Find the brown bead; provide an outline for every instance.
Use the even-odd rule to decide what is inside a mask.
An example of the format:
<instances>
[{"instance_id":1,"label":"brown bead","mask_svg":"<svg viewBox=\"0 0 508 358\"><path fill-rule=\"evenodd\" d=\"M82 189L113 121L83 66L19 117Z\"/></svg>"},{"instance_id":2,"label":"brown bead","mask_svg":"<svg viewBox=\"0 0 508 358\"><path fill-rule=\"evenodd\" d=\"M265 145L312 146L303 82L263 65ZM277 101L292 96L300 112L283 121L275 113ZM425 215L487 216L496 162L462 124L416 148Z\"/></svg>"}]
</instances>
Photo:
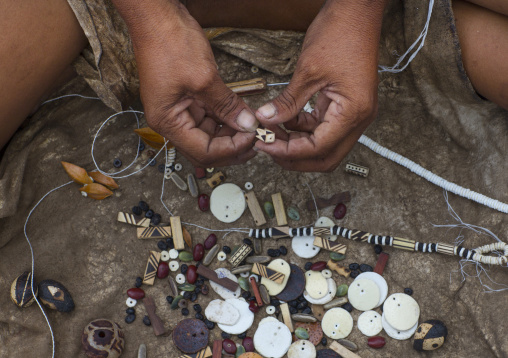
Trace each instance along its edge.
<instances>
[{"instance_id":1,"label":"brown bead","mask_svg":"<svg viewBox=\"0 0 508 358\"><path fill-rule=\"evenodd\" d=\"M203 295L207 295L209 293L209 289L208 285L204 284L201 288L201 292Z\"/></svg>"},{"instance_id":2,"label":"brown bead","mask_svg":"<svg viewBox=\"0 0 508 358\"><path fill-rule=\"evenodd\" d=\"M188 283L193 284L197 281L198 274L197 273L197 267L194 265L189 265L188 268L186 275Z\"/></svg>"},{"instance_id":3,"label":"brown bead","mask_svg":"<svg viewBox=\"0 0 508 358\"><path fill-rule=\"evenodd\" d=\"M170 271L169 266L167 262L161 261L158 266L157 273L157 277L161 279L162 279L168 276Z\"/></svg>"},{"instance_id":4,"label":"brown bead","mask_svg":"<svg viewBox=\"0 0 508 358\"><path fill-rule=\"evenodd\" d=\"M117 323L104 319L99 319L89 323L85 328L82 337L82 347L88 357L93 358L99 357L118 358L122 353L125 341L123 332L121 328Z\"/></svg>"},{"instance_id":5,"label":"brown bead","mask_svg":"<svg viewBox=\"0 0 508 358\"><path fill-rule=\"evenodd\" d=\"M254 352L255 350L254 346L253 339L252 337L245 337L242 342L243 347L244 347L246 352Z\"/></svg>"},{"instance_id":6,"label":"brown bead","mask_svg":"<svg viewBox=\"0 0 508 358\"><path fill-rule=\"evenodd\" d=\"M210 204L210 199L208 195L206 194L201 194L198 198L198 205L200 210L204 212L206 212L209 210Z\"/></svg>"},{"instance_id":7,"label":"brown bead","mask_svg":"<svg viewBox=\"0 0 508 358\"><path fill-rule=\"evenodd\" d=\"M368 344L371 348L375 348L378 349L384 347L384 346L386 343L385 338L384 338L380 336L375 336L368 338Z\"/></svg>"},{"instance_id":8,"label":"brown bead","mask_svg":"<svg viewBox=\"0 0 508 358\"><path fill-rule=\"evenodd\" d=\"M313 265L312 263L311 270L314 271L321 271L325 269L327 264L325 261L321 261L317 262L316 261Z\"/></svg>"},{"instance_id":9,"label":"brown bead","mask_svg":"<svg viewBox=\"0 0 508 358\"><path fill-rule=\"evenodd\" d=\"M226 353L231 354L235 354L237 350L236 344L230 339L224 339L222 345L223 348Z\"/></svg>"},{"instance_id":10,"label":"brown bead","mask_svg":"<svg viewBox=\"0 0 508 358\"><path fill-rule=\"evenodd\" d=\"M343 203L339 203L335 208L333 213L335 218L340 220L341 219L345 216L347 211L347 207Z\"/></svg>"},{"instance_id":11,"label":"brown bead","mask_svg":"<svg viewBox=\"0 0 508 358\"><path fill-rule=\"evenodd\" d=\"M193 257L194 261L200 261L203 259L204 253L204 248L203 244L196 244L193 250Z\"/></svg>"},{"instance_id":12,"label":"brown bead","mask_svg":"<svg viewBox=\"0 0 508 358\"><path fill-rule=\"evenodd\" d=\"M128 298L129 297L133 299L138 300L139 300L145 297L145 291L140 288L132 288L127 291Z\"/></svg>"},{"instance_id":13,"label":"brown bead","mask_svg":"<svg viewBox=\"0 0 508 358\"><path fill-rule=\"evenodd\" d=\"M212 233L207 238L204 243L204 249L208 250L212 248L217 242L217 237L216 235Z\"/></svg>"}]
</instances>

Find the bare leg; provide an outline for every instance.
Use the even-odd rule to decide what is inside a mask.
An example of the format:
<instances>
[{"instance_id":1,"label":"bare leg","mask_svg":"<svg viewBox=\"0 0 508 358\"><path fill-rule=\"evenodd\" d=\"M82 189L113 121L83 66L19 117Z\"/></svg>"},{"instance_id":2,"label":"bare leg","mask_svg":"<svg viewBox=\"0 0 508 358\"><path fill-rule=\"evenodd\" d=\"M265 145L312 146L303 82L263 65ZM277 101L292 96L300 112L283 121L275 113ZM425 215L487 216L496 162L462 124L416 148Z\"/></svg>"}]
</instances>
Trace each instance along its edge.
<instances>
[{"instance_id":1,"label":"bare leg","mask_svg":"<svg viewBox=\"0 0 508 358\"><path fill-rule=\"evenodd\" d=\"M459 38L463 54L463 60L466 71L476 91L488 99L508 110L508 16L503 15L465 1L455 0L453 6Z\"/></svg>"},{"instance_id":2,"label":"bare leg","mask_svg":"<svg viewBox=\"0 0 508 358\"><path fill-rule=\"evenodd\" d=\"M30 1L26 0L1 0L0 5L0 22L2 26L0 37L0 57L2 65L0 69L0 133L0 149L4 146L21 123L49 92L53 90L58 81L62 79L72 62L79 54L86 45L87 40L72 11L65 0Z\"/></svg>"}]
</instances>

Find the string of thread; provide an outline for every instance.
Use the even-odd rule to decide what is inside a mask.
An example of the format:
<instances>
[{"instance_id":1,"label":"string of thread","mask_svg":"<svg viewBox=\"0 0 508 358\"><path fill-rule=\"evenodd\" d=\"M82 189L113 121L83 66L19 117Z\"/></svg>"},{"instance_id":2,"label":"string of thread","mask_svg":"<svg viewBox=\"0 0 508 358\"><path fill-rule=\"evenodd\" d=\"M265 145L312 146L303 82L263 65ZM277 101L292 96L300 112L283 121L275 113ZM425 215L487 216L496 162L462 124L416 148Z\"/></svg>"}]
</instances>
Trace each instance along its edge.
<instances>
[{"instance_id":1,"label":"string of thread","mask_svg":"<svg viewBox=\"0 0 508 358\"><path fill-rule=\"evenodd\" d=\"M319 212L315 197L311 188L309 184L306 181L305 185L307 186L310 193L312 197L313 201L316 211L316 220L319 220Z\"/></svg>"}]
</instances>

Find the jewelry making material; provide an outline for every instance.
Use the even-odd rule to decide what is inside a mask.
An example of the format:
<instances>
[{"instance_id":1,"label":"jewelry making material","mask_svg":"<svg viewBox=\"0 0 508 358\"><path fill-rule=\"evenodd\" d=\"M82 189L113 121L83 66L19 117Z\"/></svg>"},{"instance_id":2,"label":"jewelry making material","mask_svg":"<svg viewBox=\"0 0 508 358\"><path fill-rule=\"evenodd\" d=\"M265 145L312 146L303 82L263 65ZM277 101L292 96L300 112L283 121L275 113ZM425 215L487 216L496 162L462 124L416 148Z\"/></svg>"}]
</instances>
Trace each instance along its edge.
<instances>
[{"instance_id":1,"label":"jewelry making material","mask_svg":"<svg viewBox=\"0 0 508 358\"><path fill-rule=\"evenodd\" d=\"M163 335L166 331L163 323L156 313L156 308L155 303L152 297L145 297L142 301L144 305L152 326L155 336Z\"/></svg>"},{"instance_id":2,"label":"jewelry making material","mask_svg":"<svg viewBox=\"0 0 508 358\"><path fill-rule=\"evenodd\" d=\"M246 201L242 189L237 185L230 183L226 183L215 188L210 195L210 210L216 219L225 223L231 223L239 219L242 215L246 208Z\"/></svg>"},{"instance_id":3,"label":"jewelry making material","mask_svg":"<svg viewBox=\"0 0 508 358\"><path fill-rule=\"evenodd\" d=\"M141 227L149 227L150 223L150 219L148 218L141 218L137 220L136 217L132 214L121 212L119 212L117 217L117 221Z\"/></svg>"},{"instance_id":4,"label":"jewelry making material","mask_svg":"<svg viewBox=\"0 0 508 358\"><path fill-rule=\"evenodd\" d=\"M164 227L155 227L137 228L137 235L138 239L157 239L168 238L172 236L171 233L171 228L170 226L166 226Z\"/></svg>"},{"instance_id":5,"label":"jewelry making material","mask_svg":"<svg viewBox=\"0 0 508 358\"><path fill-rule=\"evenodd\" d=\"M249 245L245 244L243 244L235 253L235 254L230 257L229 261L232 265L234 267L238 266L241 262L243 262L252 250L252 249Z\"/></svg>"},{"instance_id":6,"label":"jewelry making material","mask_svg":"<svg viewBox=\"0 0 508 358\"><path fill-rule=\"evenodd\" d=\"M280 191L279 193L273 194L272 195L272 200L275 212L278 227L279 226L283 226L287 225L287 219L285 210L282 198Z\"/></svg>"},{"instance_id":7,"label":"jewelry making material","mask_svg":"<svg viewBox=\"0 0 508 358\"><path fill-rule=\"evenodd\" d=\"M209 186L213 189L225 181L226 177L225 176L222 172L218 171L220 172L215 173L212 177L206 180ZM212 171L213 173L213 168Z\"/></svg>"},{"instance_id":8,"label":"jewelry making material","mask_svg":"<svg viewBox=\"0 0 508 358\"><path fill-rule=\"evenodd\" d=\"M265 143L273 143L275 140L275 133L272 131L268 129L264 128L257 128L256 131L257 133L256 138L264 142Z\"/></svg>"},{"instance_id":9,"label":"jewelry making material","mask_svg":"<svg viewBox=\"0 0 508 358\"><path fill-rule=\"evenodd\" d=\"M83 349L88 357L100 357L116 358L120 357L123 351L125 342L125 336L120 326L115 322L105 319L98 319L89 323L84 329L81 340Z\"/></svg>"},{"instance_id":10,"label":"jewelry making material","mask_svg":"<svg viewBox=\"0 0 508 358\"><path fill-rule=\"evenodd\" d=\"M153 285L154 283L160 259L160 252L155 251L151 251L147 263L143 280L143 283L149 285Z\"/></svg>"},{"instance_id":11,"label":"jewelry making material","mask_svg":"<svg viewBox=\"0 0 508 358\"><path fill-rule=\"evenodd\" d=\"M277 271L271 269L264 265L257 263L255 263L252 267L251 271L256 274L257 274L274 282L280 284L284 281L284 274Z\"/></svg>"},{"instance_id":12,"label":"jewelry making material","mask_svg":"<svg viewBox=\"0 0 508 358\"><path fill-rule=\"evenodd\" d=\"M263 212L256 197L254 191L250 191L245 194L245 199L247 203L250 212L254 219L256 226L260 226L266 224L266 220L264 216Z\"/></svg>"},{"instance_id":13,"label":"jewelry making material","mask_svg":"<svg viewBox=\"0 0 508 358\"><path fill-rule=\"evenodd\" d=\"M171 228L172 232L172 236L174 241L174 245L176 250L182 250L186 247L185 246L182 229L180 217L178 216L171 216L170 219Z\"/></svg>"},{"instance_id":14,"label":"jewelry making material","mask_svg":"<svg viewBox=\"0 0 508 358\"><path fill-rule=\"evenodd\" d=\"M369 172L369 168L357 164L351 163L347 163L345 169L345 171L351 174L357 175L365 178L368 176Z\"/></svg>"},{"instance_id":15,"label":"jewelry making material","mask_svg":"<svg viewBox=\"0 0 508 358\"><path fill-rule=\"evenodd\" d=\"M236 291L239 287L238 283L230 279L224 275L219 276L217 272L214 271L203 265L199 265L197 269L197 273L202 276L219 285L231 291Z\"/></svg>"},{"instance_id":16,"label":"jewelry making material","mask_svg":"<svg viewBox=\"0 0 508 358\"><path fill-rule=\"evenodd\" d=\"M23 273L14 280L11 286L11 298L14 303L19 307L28 307L35 302L34 295L32 291L31 284L32 276L30 272L26 271ZM35 296L37 296L38 292L38 288L36 284L34 284Z\"/></svg>"},{"instance_id":17,"label":"jewelry making material","mask_svg":"<svg viewBox=\"0 0 508 358\"><path fill-rule=\"evenodd\" d=\"M288 328L292 333L294 330L288 304L286 303L284 303L280 305L280 307L284 323Z\"/></svg>"}]
</instances>

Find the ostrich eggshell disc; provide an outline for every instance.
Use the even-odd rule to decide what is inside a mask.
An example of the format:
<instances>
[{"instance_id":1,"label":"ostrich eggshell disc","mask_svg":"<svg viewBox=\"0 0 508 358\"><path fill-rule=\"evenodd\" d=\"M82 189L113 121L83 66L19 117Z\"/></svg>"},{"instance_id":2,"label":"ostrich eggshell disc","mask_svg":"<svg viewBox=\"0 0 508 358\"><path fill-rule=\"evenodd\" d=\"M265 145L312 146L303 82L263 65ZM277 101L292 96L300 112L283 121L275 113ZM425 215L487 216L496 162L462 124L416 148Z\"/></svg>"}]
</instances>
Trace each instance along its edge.
<instances>
[{"instance_id":1,"label":"ostrich eggshell disc","mask_svg":"<svg viewBox=\"0 0 508 358\"><path fill-rule=\"evenodd\" d=\"M223 331L229 334L237 335L242 333L248 330L252 325L254 321L254 313L249 310L249 304L242 299L227 299L226 302L232 305L237 309L240 314L240 317L236 324L230 325L218 324L218 327Z\"/></svg>"},{"instance_id":2,"label":"ostrich eggshell disc","mask_svg":"<svg viewBox=\"0 0 508 358\"><path fill-rule=\"evenodd\" d=\"M383 327L382 320L382 316L380 313L370 310L372 311L366 311L362 313L359 317L357 322L358 328L364 335L369 337L378 335L382 331Z\"/></svg>"},{"instance_id":3,"label":"ostrich eggshell disc","mask_svg":"<svg viewBox=\"0 0 508 358\"><path fill-rule=\"evenodd\" d=\"M228 325L233 325L237 323L240 317L239 311L231 304L225 301L219 299L215 299L209 303L205 310L205 315L208 320L218 323Z\"/></svg>"},{"instance_id":4,"label":"ostrich eggshell disc","mask_svg":"<svg viewBox=\"0 0 508 358\"><path fill-rule=\"evenodd\" d=\"M275 259L266 266L271 269L279 272L285 275L284 279L282 284L278 284L266 278L261 277L261 284L265 286L270 296L275 296L282 292L286 286L290 276L291 271L291 267L285 260L281 259Z\"/></svg>"},{"instance_id":5,"label":"ostrich eggshell disc","mask_svg":"<svg viewBox=\"0 0 508 358\"><path fill-rule=\"evenodd\" d=\"M210 198L210 209L212 213L220 222L231 223L239 219L245 210L246 206L246 201L242 189L237 185L230 183L226 183L215 188L212 192Z\"/></svg>"},{"instance_id":6,"label":"ostrich eggshell disc","mask_svg":"<svg viewBox=\"0 0 508 358\"><path fill-rule=\"evenodd\" d=\"M294 253L298 256L302 258L306 258L306 259L315 257L321 249L313 244L315 237L313 236L295 236L292 240L292 249Z\"/></svg>"},{"instance_id":7,"label":"ostrich eggshell disc","mask_svg":"<svg viewBox=\"0 0 508 358\"><path fill-rule=\"evenodd\" d=\"M256 351L264 357L276 358L280 358L285 355L292 343L292 335L288 327L284 323L269 321L258 327L253 337L254 346Z\"/></svg>"},{"instance_id":8,"label":"ostrich eggshell disc","mask_svg":"<svg viewBox=\"0 0 508 358\"><path fill-rule=\"evenodd\" d=\"M329 278L325 280L327 280L328 288L327 294L323 297L319 299L315 299L310 296L307 291L304 291L304 298L310 303L316 305L323 305L331 301L335 298L335 296L337 289L336 282L331 278Z\"/></svg>"},{"instance_id":9,"label":"ostrich eggshell disc","mask_svg":"<svg viewBox=\"0 0 508 358\"><path fill-rule=\"evenodd\" d=\"M315 358L317 353L314 344L307 340L298 340L291 345L288 352L288 358Z\"/></svg>"},{"instance_id":10,"label":"ostrich eggshell disc","mask_svg":"<svg viewBox=\"0 0 508 358\"><path fill-rule=\"evenodd\" d=\"M225 300L232 298L237 298L241 297L241 289L239 286L234 292L210 280L210 285L213 290L220 296ZM215 270L219 278L227 277L235 282L239 282L238 281L237 277L233 274L226 268L219 268Z\"/></svg>"},{"instance_id":11,"label":"ostrich eggshell disc","mask_svg":"<svg viewBox=\"0 0 508 358\"><path fill-rule=\"evenodd\" d=\"M265 323L274 322L279 322L279 320L274 317L270 316L264 318L259 322L258 327Z\"/></svg>"},{"instance_id":12,"label":"ostrich eggshell disc","mask_svg":"<svg viewBox=\"0 0 508 358\"><path fill-rule=\"evenodd\" d=\"M420 309L418 303L409 295L402 293L395 293L388 297L385 302L383 308L383 313L388 324L398 330L409 330L417 323L420 313Z\"/></svg>"},{"instance_id":13,"label":"ostrich eggshell disc","mask_svg":"<svg viewBox=\"0 0 508 358\"><path fill-rule=\"evenodd\" d=\"M332 308L326 312L322 319L321 324L322 329L326 336L333 339L340 339L345 338L351 333L353 326L353 318L349 312L342 308Z\"/></svg>"},{"instance_id":14,"label":"ostrich eggshell disc","mask_svg":"<svg viewBox=\"0 0 508 358\"><path fill-rule=\"evenodd\" d=\"M374 281L366 279L359 279L361 280L356 280L352 283L350 285L348 289L348 297L349 301L354 308L362 311L366 311L371 310L376 307L379 301L380 297L380 291L377 284Z\"/></svg>"},{"instance_id":15,"label":"ostrich eggshell disc","mask_svg":"<svg viewBox=\"0 0 508 358\"><path fill-rule=\"evenodd\" d=\"M418 321L411 329L407 330L398 330L393 327L387 322L384 313L382 316L382 322L383 328L389 337L399 340L405 340L409 339L413 336L416 331L418 326Z\"/></svg>"},{"instance_id":16,"label":"ostrich eggshell disc","mask_svg":"<svg viewBox=\"0 0 508 358\"><path fill-rule=\"evenodd\" d=\"M385 300L387 296L388 290L388 286L386 280L380 275L374 272L364 272L357 276L358 277L354 280L359 279L368 279L376 283L378 286L380 293L380 298L378 304L375 306L377 307L381 306Z\"/></svg>"},{"instance_id":17,"label":"ostrich eggshell disc","mask_svg":"<svg viewBox=\"0 0 508 358\"><path fill-rule=\"evenodd\" d=\"M327 295L328 291L328 283L326 278L322 275L320 271L314 271L310 270L305 273L306 284L305 289L309 296L315 299L319 299Z\"/></svg>"},{"instance_id":18,"label":"ostrich eggshell disc","mask_svg":"<svg viewBox=\"0 0 508 358\"><path fill-rule=\"evenodd\" d=\"M323 216L318 219L315 224L315 227L323 228L324 227L329 228L334 226L335 224L330 218L326 217ZM338 236L334 235L332 236L324 236L322 237L332 241L336 241Z\"/></svg>"}]
</instances>

